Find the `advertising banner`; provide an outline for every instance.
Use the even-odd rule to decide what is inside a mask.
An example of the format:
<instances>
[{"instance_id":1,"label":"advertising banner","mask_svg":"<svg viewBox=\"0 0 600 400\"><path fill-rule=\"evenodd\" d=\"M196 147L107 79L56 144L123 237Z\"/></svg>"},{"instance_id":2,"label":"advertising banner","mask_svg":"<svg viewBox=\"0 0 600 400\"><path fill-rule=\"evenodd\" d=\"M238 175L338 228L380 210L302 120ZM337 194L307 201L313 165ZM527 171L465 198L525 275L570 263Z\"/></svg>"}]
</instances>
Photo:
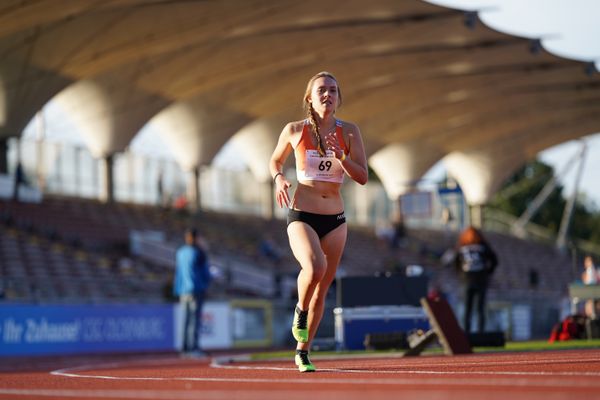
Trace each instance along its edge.
<instances>
[{"instance_id":1,"label":"advertising banner","mask_svg":"<svg viewBox=\"0 0 600 400\"><path fill-rule=\"evenodd\" d=\"M232 338L231 319L231 308L228 302L214 302L210 301L205 303L202 312L202 320L200 338L200 346L203 350L231 348L233 342ZM175 349L182 349L183 312L180 306L176 304L175 309Z\"/></svg>"},{"instance_id":2,"label":"advertising banner","mask_svg":"<svg viewBox=\"0 0 600 400\"><path fill-rule=\"evenodd\" d=\"M6 305L0 306L0 356L89 353L102 352L162 351L173 350L175 345L174 332L174 317L173 306L169 304L148 305L142 305Z\"/></svg>"}]
</instances>

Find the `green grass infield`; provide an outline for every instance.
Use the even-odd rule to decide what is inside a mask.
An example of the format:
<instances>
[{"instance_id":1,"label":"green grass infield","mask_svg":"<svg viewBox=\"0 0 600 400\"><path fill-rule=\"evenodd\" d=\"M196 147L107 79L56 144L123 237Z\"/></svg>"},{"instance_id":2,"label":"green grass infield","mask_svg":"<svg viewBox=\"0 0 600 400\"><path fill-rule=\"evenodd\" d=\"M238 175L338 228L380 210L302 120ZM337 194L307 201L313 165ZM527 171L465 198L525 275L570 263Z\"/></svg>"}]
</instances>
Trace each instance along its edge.
<instances>
[{"instance_id":1,"label":"green grass infield","mask_svg":"<svg viewBox=\"0 0 600 400\"><path fill-rule=\"evenodd\" d=\"M473 347L474 353L495 352L515 352L538 351L578 349L593 349L600 348L600 339L594 339L590 340L585 339L581 340L573 340L550 343L546 340L507 342L504 347ZM351 355L358 356L369 355L373 356L382 355L401 355L405 349L389 349L376 351L366 350L344 351L313 351L312 354L316 356L347 356ZM253 353L251 356L252 360L263 360L286 359L294 356L294 350L288 351L268 351ZM443 350L439 344L435 344L426 349L422 354L443 354Z\"/></svg>"}]
</instances>

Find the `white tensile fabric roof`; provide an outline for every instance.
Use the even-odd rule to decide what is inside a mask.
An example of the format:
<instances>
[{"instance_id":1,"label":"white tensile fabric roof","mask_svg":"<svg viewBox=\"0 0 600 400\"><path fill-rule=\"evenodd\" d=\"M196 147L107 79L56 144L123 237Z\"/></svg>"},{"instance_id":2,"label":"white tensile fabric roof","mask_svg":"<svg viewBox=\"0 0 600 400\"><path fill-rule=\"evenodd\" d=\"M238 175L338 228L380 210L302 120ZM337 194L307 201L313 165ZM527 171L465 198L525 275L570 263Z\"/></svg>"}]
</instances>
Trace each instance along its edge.
<instances>
[{"instance_id":1,"label":"white tensile fabric roof","mask_svg":"<svg viewBox=\"0 0 600 400\"><path fill-rule=\"evenodd\" d=\"M303 118L300 107L307 79L323 69L337 76L345 100L338 117L359 124L371 164L392 198L410 189L414 182L442 157L462 187L470 204L484 204L509 175L546 147L600 131L600 77L582 57L567 54L555 55L544 49L553 47L550 32L540 37L518 37L491 29L477 17L492 21L493 2L434 1L454 9L419 0L270 1L264 0L179 1L151 0L43 0L35 1L7 0L0 5L0 137L18 136L39 109L52 100L60 101L78 123L93 154L101 158L124 149L146 123L158 124L180 164L188 169L208 162L231 137L251 148L246 161L258 179L268 181L267 161L285 120Z\"/></svg>"}]
</instances>

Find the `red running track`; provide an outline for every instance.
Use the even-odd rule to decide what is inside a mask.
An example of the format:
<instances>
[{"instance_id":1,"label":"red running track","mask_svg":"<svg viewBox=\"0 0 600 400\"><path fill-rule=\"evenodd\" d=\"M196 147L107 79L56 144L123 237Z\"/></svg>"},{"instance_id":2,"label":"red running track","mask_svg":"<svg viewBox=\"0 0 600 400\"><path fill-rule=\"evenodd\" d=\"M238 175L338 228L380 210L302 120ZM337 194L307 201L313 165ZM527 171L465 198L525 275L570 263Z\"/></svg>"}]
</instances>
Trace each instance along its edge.
<instances>
[{"instance_id":1,"label":"red running track","mask_svg":"<svg viewBox=\"0 0 600 400\"><path fill-rule=\"evenodd\" d=\"M136 356L122 356L109 359L75 357L59 359L0 360L0 399L192 399L297 400L337 399L352 400L407 399L507 400L554 399L585 400L600 399L600 349L513 353L493 353L458 356L426 356L402 358L393 355L362 357L358 356L327 358L314 357L313 361L319 370L315 373L298 373L292 360L251 362L238 358L235 362L222 358L186 359L173 355Z\"/></svg>"}]
</instances>

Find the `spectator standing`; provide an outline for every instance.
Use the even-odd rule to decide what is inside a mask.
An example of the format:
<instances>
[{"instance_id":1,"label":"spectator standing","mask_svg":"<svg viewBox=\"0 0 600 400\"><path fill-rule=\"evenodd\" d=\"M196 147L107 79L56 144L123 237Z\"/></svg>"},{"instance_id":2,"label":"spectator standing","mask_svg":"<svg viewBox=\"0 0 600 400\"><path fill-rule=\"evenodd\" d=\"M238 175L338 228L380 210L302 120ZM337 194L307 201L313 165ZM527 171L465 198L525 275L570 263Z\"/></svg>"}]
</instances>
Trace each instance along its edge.
<instances>
[{"instance_id":1,"label":"spectator standing","mask_svg":"<svg viewBox=\"0 0 600 400\"><path fill-rule=\"evenodd\" d=\"M178 297L183 313L183 352L192 355L203 355L200 349L199 338L202 321L202 310L206 292L210 284L211 280L208 263L208 258L205 249L200 246L198 231L194 228L188 228L184 234L185 243L176 251L176 269L174 278L173 291L174 295Z\"/></svg>"},{"instance_id":2,"label":"spectator standing","mask_svg":"<svg viewBox=\"0 0 600 400\"><path fill-rule=\"evenodd\" d=\"M13 193L13 200L15 201L19 201L20 195L19 197L20 188L21 184L25 184L26 182L25 176L22 164L19 160L16 165L15 172L14 184Z\"/></svg>"},{"instance_id":3,"label":"spectator standing","mask_svg":"<svg viewBox=\"0 0 600 400\"><path fill-rule=\"evenodd\" d=\"M471 329L471 320L473 305L477 297L478 332L483 332L485 327L486 298L486 294L490 278L494 271L497 265L497 256L480 231L472 227L468 227L460 234L455 251L454 264L459 271L463 279L465 287L464 297L465 301L464 326L465 331L468 335Z\"/></svg>"},{"instance_id":4,"label":"spectator standing","mask_svg":"<svg viewBox=\"0 0 600 400\"><path fill-rule=\"evenodd\" d=\"M581 277L582 281L585 285L596 285L600 284L600 271L596 268L592 257L588 255L584 258L583 265L584 263L584 270ZM599 299L595 298L593 299L589 299L586 301L584 311L585 315L593 319L596 319L598 315L598 303Z\"/></svg>"},{"instance_id":5,"label":"spectator standing","mask_svg":"<svg viewBox=\"0 0 600 400\"><path fill-rule=\"evenodd\" d=\"M600 283L600 273L596 268L594 263L592 257L588 255L584 259L584 270L582 274L582 282L587 285L595 285Z\"/></svg>"},{"instance_id":6,"label":"spectator standing","mask_svg":"<svg viewBox=\"0 0 600 400\"><path fill-rule=\"evenodd\" d=\"M163 176L163 172L159 170L157 177L157 202L159 207L165 207L165 196L164 189Z\"/></svg>"}]
</instances>

